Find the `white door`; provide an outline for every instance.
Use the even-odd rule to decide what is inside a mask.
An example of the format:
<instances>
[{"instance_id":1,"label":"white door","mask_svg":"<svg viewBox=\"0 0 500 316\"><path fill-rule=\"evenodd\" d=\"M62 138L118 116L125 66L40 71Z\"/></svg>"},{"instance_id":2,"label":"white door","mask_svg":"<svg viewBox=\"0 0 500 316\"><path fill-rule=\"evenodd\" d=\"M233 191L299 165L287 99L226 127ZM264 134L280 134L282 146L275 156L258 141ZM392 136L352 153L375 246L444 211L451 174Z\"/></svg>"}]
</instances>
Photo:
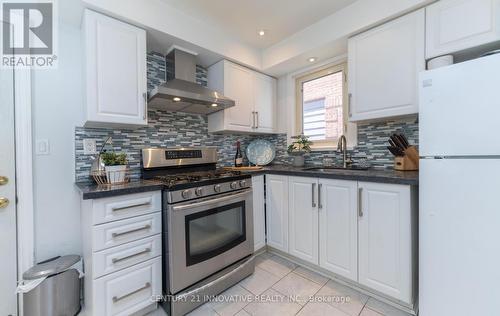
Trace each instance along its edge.
<instances>
[{"instance_id":1,"label":"white door","mask_svg":"<svg viewBox=\"0 0 500 316\"><path fill-rule=\"evenodd\" d=\"M425 72L420 75L420 93L421 105L419 117L420 156L477 156L500 155L500 143L494 129L498 124L498 117L500 117L500 110L498 98L498 82L500 82L500 55L494 55Z\"/></svg>"},{"instance_id":2,"label":"white door","mask_svg":"<svg viewBox=\"0 0 500 316\"><path fill-rule=\"evenodd\" d=\"M318 178L294 177L289 177L289 253L299 258L314 264L318 264L319 241L318 222Z\"/></svg>"},{"instance_id":3,"label":"white door","mask_svg":"<svg viewBox=\"0 0 500 316\"><path fill-rule=\"evenodd\" d=\"M270 133L274 132L276 118L274 114L276 105L276 92L277 86L276 79L259 73L255 73L255 88L254 86L255 94L255 114L256 116L255 131L262 133Z\"/></svg>"},{"instance_id":4,"label":"white door","mask_svg":"<svg viewBox=\"0 0 500 316\"><path fill-rule=\"evenodd\" d=\"M500 289L498 285L500 280L500 213L498 204L500 183L500 159L449 159L437 160L423 159L420 163L420 168L419 265L419 307L421 316L448 315L460 316L475 315L498 315L500 308Z\"/></svg>"},{"instance_id":5,"label":"white door","mask_svg":"<svg viewBox=\"0 0 500 316\"><path fill-rule=\"evenodd\" d=\"M411 203L410 186L359 182L360 193L360 213L358 218L359 240L359 283L380 292L409 304L412 300L412 251L411 228Z\"/></svg>"},{"instance_id":6,"label":"white door","mask_svg":"<svg viewBox=\"0 0 500 316\"><path fill-rule=\"evenodd\" d=\"M252 71L229 62L225 62L224 89L224 94L235 101L235 106L224 111L225 128L231 130L249 132L253 131L254 107L254 94L253 90L254 80L254 76Z\"/></svg>"},{"instance_id":7,"label":"white door","mask_svg":"<svg viewBox=\"0 0 500 316\"><path fill-rule=\"evenodd\" d=\"M16 198L15 185L15 154L14 131L14 95L13 70L3 69L0 72L0 143L2 147L0 151L0 256L1 260L0 279L0 315L17 315L17 304L15 291L16 287L17 277L16 224L16 209L15 202Z\"/></svg>"},{"instance_id":8,"label":"white door","mask_svg":"<svg viewBox=\"0 0 500 316\"><path fill-rule=\"evenodd\" d=\"M257 251L261 249L266 246L265 233L265 207L264 184L264 175L261 175L252 177L253 201L254 230L254 250Z\"/></svg>"},{"instance_id":9,"label":"white door","mask_svg":"<svg viewBox=\"0 0 500 316\"><path fill-rule=\"evenodd\" d=\"M267 244L272 247L285 252L288 252L288 176L272 175L266 175L266 204L267 208L266 212Z\"/></svg>"},{"instance_id":10,"label":"white door","mask_svg":"<svg viewBox=\"0 0 500 316\"><path fill-rule=\"evenodd\" d=\"M319 253L319 265L325 269L357 282L358 276L358 264L357 257L358 247L357 243L358 239L358 217L357 210L358 204L357 200L358 196L357 192L358 186L356 181L350 181L319 179L320 198L319 219L319 238L320 242Z\"/></svg>"},{"instance_id":11,"label":"white door","mask_svg":"<svg viewBox=\"0 0 500 316\"><path fill-rule=\"evenodd\" d=\"M147 94L146 43L146 32L134 26L86 9L84 20L84 30L86 61L86 125L91 126L95 125L106 126L110 124L121 125L147 125L147 107L146 102Z\"/></svg>"},{"instance_id":12,"label":"white door","mask_svg":"<svg viewBox=\"0 0 500 316\"><path fill-rule=\"evenodd\" d=\"M417 91L418 73L425 69L425 10L421 9L349 39L348 48L350 106L349 116L351 121L356 121L374 119L418 113L418 96Z\"/></svg>"},{"instance_id":13,"label":"white door","mask_svg":"<svg viewBox=\"0 0 500 316\"><path fill-rule=\"evenodd\" d=\"M426 58L431 58L479 46L485 44L500 40L500 1L496 0L441 0L431 5L426 8Z\"/></svg>"}]
</instances>

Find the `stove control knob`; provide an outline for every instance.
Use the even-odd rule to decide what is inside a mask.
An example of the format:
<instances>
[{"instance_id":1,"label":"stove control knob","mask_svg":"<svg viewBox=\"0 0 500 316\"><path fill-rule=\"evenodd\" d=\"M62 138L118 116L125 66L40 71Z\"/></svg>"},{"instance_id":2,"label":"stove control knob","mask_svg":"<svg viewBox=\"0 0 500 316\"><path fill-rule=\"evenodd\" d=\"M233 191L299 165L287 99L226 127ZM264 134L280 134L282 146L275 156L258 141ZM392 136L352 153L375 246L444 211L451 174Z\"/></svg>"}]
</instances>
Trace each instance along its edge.
<instances>
[{"instance_id":1,"label":"stove control knob","mask_svg":"<svg viewBox=\"0 0 500 316\"><path fill-rule=\"evenodd\" d=\"M218 193L221 192L221 186L219 184L215 184L217 185L214 185L214 191Z\"/></svg>"},{"instance_id":2,"label":"stove control knob","mask_svg":"<svg viewBox=\"0 0 500 316\"><path fill-rule=\"evenodd\" d=\"M232 182L230 185L231 189L237 189L238 187L238 183L236 182Z\"/></svg>"},{"instance_id":3,"label":"stove control knob","mask_svg":"<svg viewBox=\"0 0 500 316\"><path fill-rule=\"evenodd\" d=\"M192 193L191 190L186 190L182 191L182 196L185 200L186 199L190 198Z\"/></svg>"},{"instance_id":4,"label":"stove control knob","mask_svg":"<svg viewBox=\"0 0 500 316\"><path fill-rule=\"evenodd\" d=\"M241 180L239 183L239 184L241 188L245 187L247 182L245 181L247 180Z\"/></svg>"},{"instance_id":5,"label":"stove control knob","mask_svg":"<svg viewBox=\"0 0 500 316\"><path fill-rule=\"evenodd\" d=\"M203 188L196 188L195 192L196 196L200 197L201 196L203 195Z\"/></svg>"}]
</instances>

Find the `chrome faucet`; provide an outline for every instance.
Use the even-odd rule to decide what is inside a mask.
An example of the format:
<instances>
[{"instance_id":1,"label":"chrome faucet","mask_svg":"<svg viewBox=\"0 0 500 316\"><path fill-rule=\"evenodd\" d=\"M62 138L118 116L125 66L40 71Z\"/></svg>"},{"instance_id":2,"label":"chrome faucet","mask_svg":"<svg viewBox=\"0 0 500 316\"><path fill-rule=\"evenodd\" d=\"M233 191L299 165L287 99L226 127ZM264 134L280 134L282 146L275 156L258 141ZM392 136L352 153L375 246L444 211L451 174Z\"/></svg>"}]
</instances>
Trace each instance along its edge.
<instances>
[{"instance_id":1,"label":"chrome faucet","mask_svg":"<svg viewBox=\"0 0 500 316\"><path fill-rule=\"evenodd\" d=\"M338 146L337 151L342 153L343 155L343 168L347 168L348 161L347 158L347 141L345 136L343 135L341 135L338 142Z\"/></svg>"}]
</instances>

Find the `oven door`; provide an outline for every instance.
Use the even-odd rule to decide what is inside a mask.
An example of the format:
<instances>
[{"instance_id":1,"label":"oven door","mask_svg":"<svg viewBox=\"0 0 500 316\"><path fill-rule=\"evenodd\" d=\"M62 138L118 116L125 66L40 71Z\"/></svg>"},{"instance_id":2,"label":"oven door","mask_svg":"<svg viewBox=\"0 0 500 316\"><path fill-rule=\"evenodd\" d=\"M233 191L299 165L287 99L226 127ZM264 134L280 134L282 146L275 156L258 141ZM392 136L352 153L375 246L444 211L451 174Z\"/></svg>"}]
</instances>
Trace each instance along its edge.
<instances>
[{"instance_id":1,"label":"oven door","mask_svg":"<svg viewBox=\"0 0 500 316\"><path fill-rule=\"evenodd\" d=\"M169 247L170 251L169 256L170 293L174 294L215 273L241 259L253 253L253 213L252 188L244 190L184 203L169 205L168 209Z\"/></svg>"}]
</instances>

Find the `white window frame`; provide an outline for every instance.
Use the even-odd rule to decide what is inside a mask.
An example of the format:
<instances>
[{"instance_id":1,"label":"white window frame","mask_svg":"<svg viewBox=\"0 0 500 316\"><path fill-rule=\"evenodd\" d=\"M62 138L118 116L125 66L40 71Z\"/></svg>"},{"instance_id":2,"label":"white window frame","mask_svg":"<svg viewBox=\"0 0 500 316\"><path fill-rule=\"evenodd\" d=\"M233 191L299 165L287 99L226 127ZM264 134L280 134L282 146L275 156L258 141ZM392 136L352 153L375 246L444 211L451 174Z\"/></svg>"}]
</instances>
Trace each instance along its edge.
<instances>
[{"instance_id":1,"label":"white window frame","mask_svg":"<svg viewBox=\"0 0 500 316\"><path fill-rule=\"evenodd\" d=\"M297 135L303 133L303 84L310 81L332 74L340 72L343 72L344 76L343 81L343 102L342 106L343 110L343 133L347 139L348 147L351 149L357 145L357 125L349 122L348 117L349 110L348 97L348 84L347 77L348 75L347 62L343 62L341 63L331 64L324 67L315 69L300 76L295 79L296 101L296 127L295 131ZM332 141L328 140L322 141L315 141L311 149L315 151L333 150L337 149L337 140Z\"/></svg>"}]
</instances>

